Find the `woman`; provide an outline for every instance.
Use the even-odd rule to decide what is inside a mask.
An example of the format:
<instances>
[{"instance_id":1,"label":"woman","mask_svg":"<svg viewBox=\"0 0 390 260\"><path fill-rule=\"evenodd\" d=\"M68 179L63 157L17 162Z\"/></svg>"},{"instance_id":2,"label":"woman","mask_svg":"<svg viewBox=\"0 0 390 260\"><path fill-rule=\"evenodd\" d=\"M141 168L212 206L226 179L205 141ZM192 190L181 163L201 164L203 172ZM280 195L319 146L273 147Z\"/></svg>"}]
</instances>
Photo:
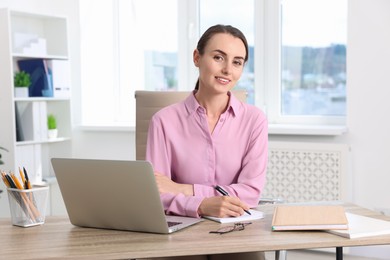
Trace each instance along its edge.
<instances>
[{"instance_id":1,"label":"woman","mask_svg":"<svg viewBox=\"0 0 390 260\"><path fill-rule=\"evenodd\" d=\"M152 163L155 170L156 180L167 215L168 214L197 217L206 215L220 217L240 216L249 208L257 206L265 181L267 161L268 138L267 121L264 113L254 106L240 102L230 92L239 79L243 71L244 65L248 59L248 46L244 34L233 26L215 25L207 30L200 39L196 48L193 53L193 60L195 65L199 70L199 78L194 91L182 102L164 108L155 114L150 122L147 145L146 159ZM229 197L221 196L214 188L217 184L229 193ZM263 259L256 252L253 257L241 255L241 259Z\"/></svg>"}]
</instances>

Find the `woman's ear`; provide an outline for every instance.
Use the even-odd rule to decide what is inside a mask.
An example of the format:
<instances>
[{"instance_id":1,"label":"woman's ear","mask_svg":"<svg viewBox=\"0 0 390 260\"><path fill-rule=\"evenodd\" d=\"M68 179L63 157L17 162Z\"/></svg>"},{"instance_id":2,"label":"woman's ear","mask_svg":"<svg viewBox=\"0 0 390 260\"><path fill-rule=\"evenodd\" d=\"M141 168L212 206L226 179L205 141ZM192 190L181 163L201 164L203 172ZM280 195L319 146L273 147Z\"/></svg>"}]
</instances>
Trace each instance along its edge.
<instances>
[{"instance_id":1,"label":"woman's ear","mask_svg":"<svg viewBox=\"0 0 390 260\"><path fill-rule=\"evenodd\" d=\"M200 55L198 50L196 48L193 53L193 61L195 66L198 67L199 67L199 63Z\"/></svg>"}]
</instances>

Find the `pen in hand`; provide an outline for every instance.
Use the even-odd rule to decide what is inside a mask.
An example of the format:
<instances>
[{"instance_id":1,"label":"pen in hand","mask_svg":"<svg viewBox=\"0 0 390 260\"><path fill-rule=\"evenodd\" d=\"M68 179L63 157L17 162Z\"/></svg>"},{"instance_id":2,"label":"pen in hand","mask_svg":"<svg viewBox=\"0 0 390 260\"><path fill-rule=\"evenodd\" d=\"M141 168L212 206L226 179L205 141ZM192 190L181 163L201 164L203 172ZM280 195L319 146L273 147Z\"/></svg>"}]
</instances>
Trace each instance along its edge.
<instances>
[{"instance_id":1,"label":"pen in hand","mask_svg":"<svg viewBox=\"0 0 390 260\"><path fill-rule=\"evenodd\" d=\"M229 196L229 194L221 187L217 185L216 184L215 188L218 192L224 196ZM244 209L244 210L247 214L251 215L251 213L247 210Z\"/></svg>"}]
</instances>

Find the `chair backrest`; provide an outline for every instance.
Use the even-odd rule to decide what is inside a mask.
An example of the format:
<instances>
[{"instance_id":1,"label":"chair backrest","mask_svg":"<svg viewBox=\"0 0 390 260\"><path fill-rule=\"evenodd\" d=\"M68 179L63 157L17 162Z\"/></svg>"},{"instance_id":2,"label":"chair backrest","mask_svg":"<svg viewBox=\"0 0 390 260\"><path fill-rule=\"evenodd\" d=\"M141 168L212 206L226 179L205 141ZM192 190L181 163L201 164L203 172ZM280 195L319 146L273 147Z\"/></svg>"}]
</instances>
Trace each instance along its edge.
<instances>
[{"instance_id":1,"label":"chair backrest","mask_svg":"<svg viewBox=\"0 0 390 260\"><path fill-rule=\"evenodd\" d=\"M147 133L148 135L149 122L152 116L158 111L162 108L185 99L190 93L190 91L135 91L136 105L136 160L145 160L146 151ZM246 102L247 96L247 92L244 90L234 90L233 93L241 102Z\"/></svg>"}]
</instances>

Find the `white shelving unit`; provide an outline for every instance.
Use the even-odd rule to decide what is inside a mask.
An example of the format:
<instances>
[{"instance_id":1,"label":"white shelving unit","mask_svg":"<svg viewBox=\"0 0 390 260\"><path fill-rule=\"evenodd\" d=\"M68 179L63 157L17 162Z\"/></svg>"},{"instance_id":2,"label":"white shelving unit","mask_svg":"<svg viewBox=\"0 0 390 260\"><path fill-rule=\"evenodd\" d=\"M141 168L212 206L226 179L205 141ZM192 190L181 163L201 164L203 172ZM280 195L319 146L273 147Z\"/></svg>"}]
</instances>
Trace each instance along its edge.
<instances>
[{"instance_id":1,"label":"white shelving unit","mask_svg":"<svg viewBox=\"0 0 390 260\"><path fill-rule=\"evenodd\" d=\"M17 64L18 60L29 59L60 60L69 62L67 22L66 17L27 13L4 8L0 10L0 37L1 41L0 56L0 111L1 115L0 126L0 146L7 148L9 152L1 151L4 164L0 165L0 169L17 172L19 167L26 167L31 179L38 184L46 176L52 176L50 158L55 157L65 157L71 155L71 103L70 96L58 98L54 97L38 97L14 98L13 75L19 69ZM57 117L58 138L48 140L47 133L47 114L53 114ZM0 194L0 217L9 215L5 186L1 182L0 187L4 192ZM29 137L22 141L17 141L17 125L23 125L23 132L30 132ZM34 47L34 43L22 45L26 42L33 42L34 39L43 40L45 44L40 44L38 48ZM29 111L33 112L25 113L16 123L16 112Z\"/></svg>"}]
</instances>

